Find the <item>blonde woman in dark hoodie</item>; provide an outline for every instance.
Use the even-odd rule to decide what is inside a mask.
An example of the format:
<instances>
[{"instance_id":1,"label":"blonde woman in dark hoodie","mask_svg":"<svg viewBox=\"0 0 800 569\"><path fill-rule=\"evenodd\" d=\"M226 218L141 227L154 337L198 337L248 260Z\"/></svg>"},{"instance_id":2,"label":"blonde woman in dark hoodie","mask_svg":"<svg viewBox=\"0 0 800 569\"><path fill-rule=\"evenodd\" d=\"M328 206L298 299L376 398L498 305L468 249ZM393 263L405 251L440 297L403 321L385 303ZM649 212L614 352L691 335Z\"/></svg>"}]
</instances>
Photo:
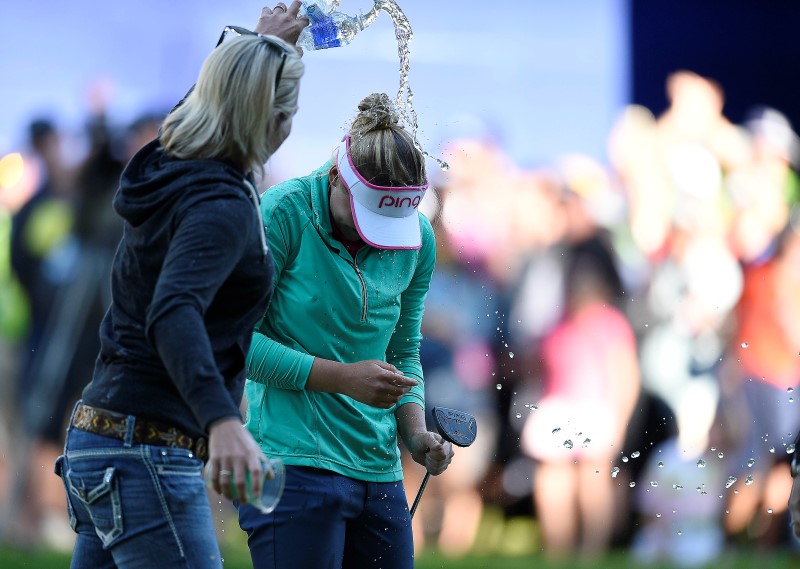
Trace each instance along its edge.
<instances>
[{"instance_id":1,"label":"blonde woman in dark hoodie","mask_svg":"<svg viewBox=\"0 0 800 569\"><path fill-rule=\"evenodd\" d=\"M134 155L123 173L113 206L124 221L124 232L112 268L112 303L100 327L101 348L92 381L87 385L71 419L64 453L55 466L65 483L71 524L78 534L72 568L186 567L221 568L222 564L202 471L205 461L213 488L231 498L231 482L243 497L246 473L259 480L261 450L241 424L239 409L244 385L244 366L253 327L269 301L273 274L252 176L289 135L304 67L293 44L308 20L297 18L299 0L288 7L263 8L255 33L227 27L224 36L231 36L207 57L195 87L164 121L159 137Z\"/></svg>"}]
</instances>

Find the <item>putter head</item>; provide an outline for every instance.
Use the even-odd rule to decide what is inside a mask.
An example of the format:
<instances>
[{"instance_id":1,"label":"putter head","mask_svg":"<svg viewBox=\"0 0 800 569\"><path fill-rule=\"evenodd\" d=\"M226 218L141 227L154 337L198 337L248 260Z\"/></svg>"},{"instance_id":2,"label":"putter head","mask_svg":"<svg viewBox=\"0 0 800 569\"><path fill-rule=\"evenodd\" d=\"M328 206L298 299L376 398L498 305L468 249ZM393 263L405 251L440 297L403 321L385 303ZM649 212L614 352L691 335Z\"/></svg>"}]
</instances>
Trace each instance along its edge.
<instances>
[{"instance_id":1,"label":"putter head","mask_svg":"<svg viewBox=\"0 0 800 569\"><path fill-rule=\"evenodd\" d=\"M432 411L433 415L439 434L446 440L460 447L468 447L473 443L477 435L477 424L475 418L471 415L464 412L442 407L434 407Z\"/></svg>"}]
</instances>

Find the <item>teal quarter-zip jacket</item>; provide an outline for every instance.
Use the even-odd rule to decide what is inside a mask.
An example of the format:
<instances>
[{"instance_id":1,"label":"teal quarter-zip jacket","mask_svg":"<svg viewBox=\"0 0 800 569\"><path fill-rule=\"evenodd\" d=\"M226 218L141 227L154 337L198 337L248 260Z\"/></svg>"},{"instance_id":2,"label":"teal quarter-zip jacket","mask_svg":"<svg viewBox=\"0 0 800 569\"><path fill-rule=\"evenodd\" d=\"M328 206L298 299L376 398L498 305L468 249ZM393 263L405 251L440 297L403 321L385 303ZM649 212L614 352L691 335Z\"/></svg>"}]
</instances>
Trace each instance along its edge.
<instances>
[{"instance_id":1,"label":"teal quarter-zip jacket","mask_svg":"<svg viewBox=\"0 0 800 569\"><path fill-rule=\"evenodd\" d=\"M247 427L268 457L279 457L287 464L322 468L363 481L390 482L402 479L395 410L369 406L344 395L305 390L305 386L315 356L346 363L372 359L385 360L419 382L397 405L416 404L424 407L424 385L419 353L423 307L435 262L435 238L429 220L419 213L423 245L417 250L383 250L363 245L354 257L333 237L329 211L328 163L309 175L284 182L268 190L262 198L262 210L274 263L274 283L272 299L264 318L258 323L247 359L246 397L248 402Z\"/></svg>"}]
</instances>

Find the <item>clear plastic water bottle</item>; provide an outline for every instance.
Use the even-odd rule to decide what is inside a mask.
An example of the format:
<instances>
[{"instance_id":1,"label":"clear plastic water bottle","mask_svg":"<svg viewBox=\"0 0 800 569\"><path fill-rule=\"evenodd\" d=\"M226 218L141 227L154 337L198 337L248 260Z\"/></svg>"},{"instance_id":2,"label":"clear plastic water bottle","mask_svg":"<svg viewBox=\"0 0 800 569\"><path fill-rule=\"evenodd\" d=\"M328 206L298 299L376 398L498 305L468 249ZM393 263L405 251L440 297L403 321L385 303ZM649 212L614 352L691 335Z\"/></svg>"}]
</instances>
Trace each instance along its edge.
<instances>
[{"instance_id":1,"label":"clear plastic water bottle","mask_svg":"<svg viewBox=\"0 0 800 569\"><path fill-rule=\"evenodd\" d=\"M353 17L338 11L332 11L324 0L303 1L298 17L309 17L310 24L302 30L296 45L306 50L317 50L347 45L352 41L356 34L369 25L377 11L371 10L369 15L371 18L365 16L360 13Z\"/></svg>"},{"instance_id":2,"label":"clear plastic water bottle","mask_svg":"<svg viewBox=\"0 0 800 569\"><path fill-rule=\"evenodd\" d=\"M269 514L274 510L281 498L285 484L285 464L278 458L269 459L262 456L262 487L260 495L253 494L251 484L251 475L249 471L245 472L247 502L264 514ZM205 474L206 485L209 489L213 488L211 477L213 473L206 467ZM230 489L233 499L237 500L237 492L234 480L230 479Z\"/></svg>"}]
</instances>

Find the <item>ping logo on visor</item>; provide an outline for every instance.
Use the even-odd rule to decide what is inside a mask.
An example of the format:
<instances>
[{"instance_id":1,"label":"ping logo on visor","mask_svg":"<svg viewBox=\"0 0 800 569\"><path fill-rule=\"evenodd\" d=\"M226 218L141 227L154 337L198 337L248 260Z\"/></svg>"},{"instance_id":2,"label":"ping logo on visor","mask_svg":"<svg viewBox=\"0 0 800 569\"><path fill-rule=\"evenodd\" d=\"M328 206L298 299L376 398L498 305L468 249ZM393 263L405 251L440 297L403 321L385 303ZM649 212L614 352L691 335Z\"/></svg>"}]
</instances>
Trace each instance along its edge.
<instances>
[{"instance_id":1,"label":"ping logo on visor","mask_svg":"<svg viewBox=\"0 0 800 569\"><path fill-rule=\"evenodd\" d=\"M427 183L421 186L395 187L377 186L364 179L355 167L350 156L350 139L347 135L337 150L337 165L340 177L350 194L351 208L357 231L365 242L377 248L390 249L418 249L421 245L421 237L417 209L428 187Z\"/></svg>"}]
</instances>

